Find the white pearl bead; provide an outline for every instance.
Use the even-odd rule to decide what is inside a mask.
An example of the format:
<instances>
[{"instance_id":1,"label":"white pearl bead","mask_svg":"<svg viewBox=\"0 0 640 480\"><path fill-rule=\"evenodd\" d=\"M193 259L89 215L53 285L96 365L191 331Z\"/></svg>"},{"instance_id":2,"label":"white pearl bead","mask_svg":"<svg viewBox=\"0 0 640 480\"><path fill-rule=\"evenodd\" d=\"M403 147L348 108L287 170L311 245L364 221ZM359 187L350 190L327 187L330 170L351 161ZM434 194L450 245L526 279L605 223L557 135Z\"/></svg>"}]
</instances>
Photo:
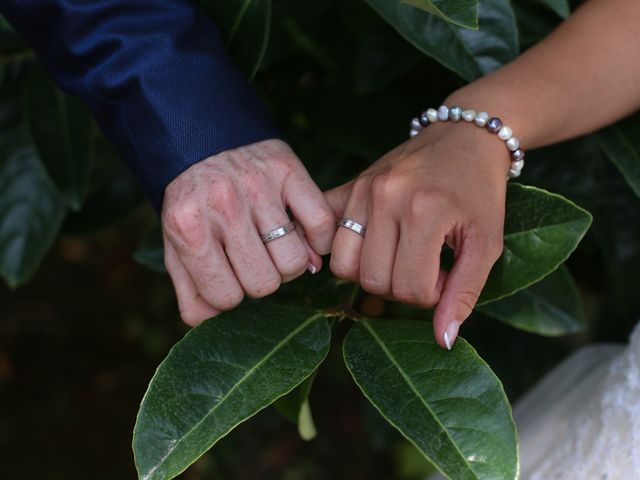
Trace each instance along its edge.
<instances>
[{"instance_id":1,"label":"white pearl bead","mask_svg":"<svg viewBox=\"0 0 640 480\"><path fill-rule=\"evenodd\" d=\"M412 138L416 136L420 133L420 130L415 129L411 129L409 134L410 138Z\"/></svg>"},{"instance_id":2,"label":"white pearl bead","mask_svg":"<svg viewBox=\"0 0 640 480\"><path fill-rule=\"evenodd\" d=\"M505 141L512 137L512 130L511 128L507 126L503 126L498 132L498 136L500 139Z\"/></svg>"},{"instance_id":3,"label":"white pearl bead","mask_svg":"<svg viewBox=\"0 0 640 480\"><path fill-rule=\"evenodd\" d=\"M519 148L520 144L519 140L515 137L511 137L506 141L506 145L508 149L508 150L513 151L517 150Z\"/></svg>"},{"instance_id":4,"label":"white pearl bead","mask_svg":"<svg viewBox=\"0 0 640 480\"><path fill-rule=\"evenodd\" d=\"M516 170L510 169L509 173L509 177L512 178L517 178L520 176L521 172L521 170Z\"/></svg>"},{"instance_id":5,"label":"white pearl bead","mask_svg":"<svg viewBox=\"0 0 640 480\"><path fill-rule=\"evenodd\" d=\"M433 123L438 121L438 111L432 108L429 108L426 112L429 122Z\"/></svg>"},{"instance_id":6,"label":"white pearl bead","mask_svg":"<svg viewBox=\"0 0 640 480\"><path fill-rule=\"evenodd\" d=\"M489 114L486 112L480 112L476 114L475 119L475 124L480 127L485 127L489 119Z\"/></svg>"},{"instance_id":7,"label":"white pearl bead","mask_svg":"<svg viewBox=\"0 0 640 480\"><path fill-rule=\"evenodd\" d=\"M524 165L524 160L519 160L517 161L513 161L511 164L511 169L515 171L519 171L523 169Z\"/></svg>"},{"instance_id":8,"label":"white pearl bead","mask_svg":"<svg viewBox=\"0 0 640 480\"><path fill-rule=\"evenodd\" d=\"M422 128L418 118L413 118L411 121L411 128L414 129L418 130Z\"/></svg>"},{"instance_id":9,"label":"white pearl bead","mask_svg":"<svg viewBox=\"0 0 640 480\"><path fill-rule=\"evenodd\" d=\"M439 107L438 112L438 119L441 121L447 121L449 118L449 109L447 106L443 105Z\"/></svg>"},{"instance_id":10,"label":"white pearl bead","mask_svg":"<svg viewBox=\"0 0 640 480\"><path fill-rule=\"evenodd\" d=\"M464 110L461 114L462 117L465 121L470 122L474 120L476 115L476 112L473 110Z\"/></svg>"}]
</instances>

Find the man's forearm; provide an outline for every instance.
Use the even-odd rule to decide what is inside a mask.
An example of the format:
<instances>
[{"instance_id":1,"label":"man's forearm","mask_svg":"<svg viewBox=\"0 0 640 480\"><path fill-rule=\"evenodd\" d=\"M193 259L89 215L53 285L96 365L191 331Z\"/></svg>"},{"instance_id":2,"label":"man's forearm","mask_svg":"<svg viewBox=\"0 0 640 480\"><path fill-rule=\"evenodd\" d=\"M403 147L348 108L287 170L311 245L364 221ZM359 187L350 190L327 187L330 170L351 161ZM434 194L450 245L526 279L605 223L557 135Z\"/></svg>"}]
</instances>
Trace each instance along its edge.
<instances>
[{"instance_id":1,"label":"man's forearm","mask_svg":"<svg viewBox=\"0 0 640 480\"><path fill-rule=\"evenodd\" d=\"M35 50L62 89L80 97L90 106L100 126L113 142L137 175L151 200L159 211L165 187L190 166L214 154L280 136L261 102L233 63L215 26L188 0L17 0L2 0L0 10Z\"/></svg>"},{"instance_id":2,"label":"man's forearm","mask_svg":"<svg viewBox=\"0 0 640 480\"><path fill-rule=\"evenodd\" d=\"M447 104L487 111L500 117L509 124L526 148L534 148L562 141L600 128L640 108L640 29L636 28L640 17L640 2L636 0L590 0L579 9L553 33L507 66L453 93L447 100Z\"/></svg>"}]
</instances>

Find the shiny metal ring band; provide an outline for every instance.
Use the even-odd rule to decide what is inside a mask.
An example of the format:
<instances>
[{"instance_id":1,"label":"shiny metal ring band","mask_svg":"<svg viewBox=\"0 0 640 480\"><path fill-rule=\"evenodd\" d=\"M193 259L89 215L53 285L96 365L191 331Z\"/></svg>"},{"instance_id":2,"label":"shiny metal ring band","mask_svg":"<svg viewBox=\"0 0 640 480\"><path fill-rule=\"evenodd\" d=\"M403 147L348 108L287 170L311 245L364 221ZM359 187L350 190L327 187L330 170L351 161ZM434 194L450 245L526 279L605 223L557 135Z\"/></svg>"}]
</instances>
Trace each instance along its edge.
<instances>
[{"instance_id":1,"label":"shiny metal ring band","mask_svg":"<svg viewBox=\"0 0 640 480\"><path fill-rule=\"evenodd\" d=\"M261 235L261 238L264 244L272 241L285 235L295 230L296 226L294 222L291 222L286 225L282 226L267 233Z\"/></svg>"},{"instance_id":2,"label":"shiny metal ring band","mask_svg":"<svg viewBox=\"0 0 640 480\"><path fill-rule=\"evenodd\" d=\"M337 222L338 227L343 227L351 230L361 236L364 237L366 231L366 227L359 223L353 220L344 218Z\"/></svg>"}]
</instances>

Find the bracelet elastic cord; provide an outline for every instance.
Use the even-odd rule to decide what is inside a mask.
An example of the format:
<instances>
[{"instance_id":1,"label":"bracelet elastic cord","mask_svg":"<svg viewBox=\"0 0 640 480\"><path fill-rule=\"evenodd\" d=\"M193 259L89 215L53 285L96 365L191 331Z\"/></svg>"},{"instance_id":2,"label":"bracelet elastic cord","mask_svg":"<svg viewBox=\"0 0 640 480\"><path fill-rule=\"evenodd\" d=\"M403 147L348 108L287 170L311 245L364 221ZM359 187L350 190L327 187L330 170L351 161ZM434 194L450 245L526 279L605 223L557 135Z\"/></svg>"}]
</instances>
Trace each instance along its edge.
<instances>
[{"instance_id":1,"label":"bracelet elastic cord","mask_svg":"<svg viewBox=\"0 0 640 480\"><path fill-rule=\"evenodd\" d=\"M491 133L497 134L498 138L504 141L511 157L511 163L508 178L515 178L519 177L523 168L525 152L520 146L519 140L514 136L511 128L503 124L501 120L497 117L492 117L486 112L477 112L470 109L464 110L458 106L450 107L443 105L436 109L430 108L422 112L419 117L413 118L411 121L410 137L414 137L427 126L432 123L448 121L457 122L463 120L470 123L473 122L479 127L484 128Z\"/></svg>"}]
</instances>

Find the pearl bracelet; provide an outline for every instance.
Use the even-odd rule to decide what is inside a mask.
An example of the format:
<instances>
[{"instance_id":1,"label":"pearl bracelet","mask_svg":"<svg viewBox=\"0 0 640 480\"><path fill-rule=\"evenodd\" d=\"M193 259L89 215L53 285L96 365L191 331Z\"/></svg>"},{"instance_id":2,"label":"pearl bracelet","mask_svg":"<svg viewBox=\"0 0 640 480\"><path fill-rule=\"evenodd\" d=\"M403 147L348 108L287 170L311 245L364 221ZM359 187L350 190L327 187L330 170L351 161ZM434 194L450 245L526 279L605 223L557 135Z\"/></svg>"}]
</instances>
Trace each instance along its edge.
<instances>
[{"instance_id":1,"label":"pearl bracelet","mask_svg":"<svg viewBox=\"0 0 640 480\"><path fill-rule=\"evenodd\" d=\"M504 141L512 159L508 176L510 178L515 178L519 177L523 168L525 152L520 146L519 140L514 136L511 128L503 124L501 120L497 117L492 117L486 112L479 112L477 113L473 110L464 110L458 106L450 107L443 105L436 109L430 108L420 114L420 116L412 119L411 124L410 137L413 138L423 129L432 123L449 121L456 122L463 120L470 123L474 122L478 127L485 128L491 133L497 134L498 138Z\"/></svg>"}]
</instances>

